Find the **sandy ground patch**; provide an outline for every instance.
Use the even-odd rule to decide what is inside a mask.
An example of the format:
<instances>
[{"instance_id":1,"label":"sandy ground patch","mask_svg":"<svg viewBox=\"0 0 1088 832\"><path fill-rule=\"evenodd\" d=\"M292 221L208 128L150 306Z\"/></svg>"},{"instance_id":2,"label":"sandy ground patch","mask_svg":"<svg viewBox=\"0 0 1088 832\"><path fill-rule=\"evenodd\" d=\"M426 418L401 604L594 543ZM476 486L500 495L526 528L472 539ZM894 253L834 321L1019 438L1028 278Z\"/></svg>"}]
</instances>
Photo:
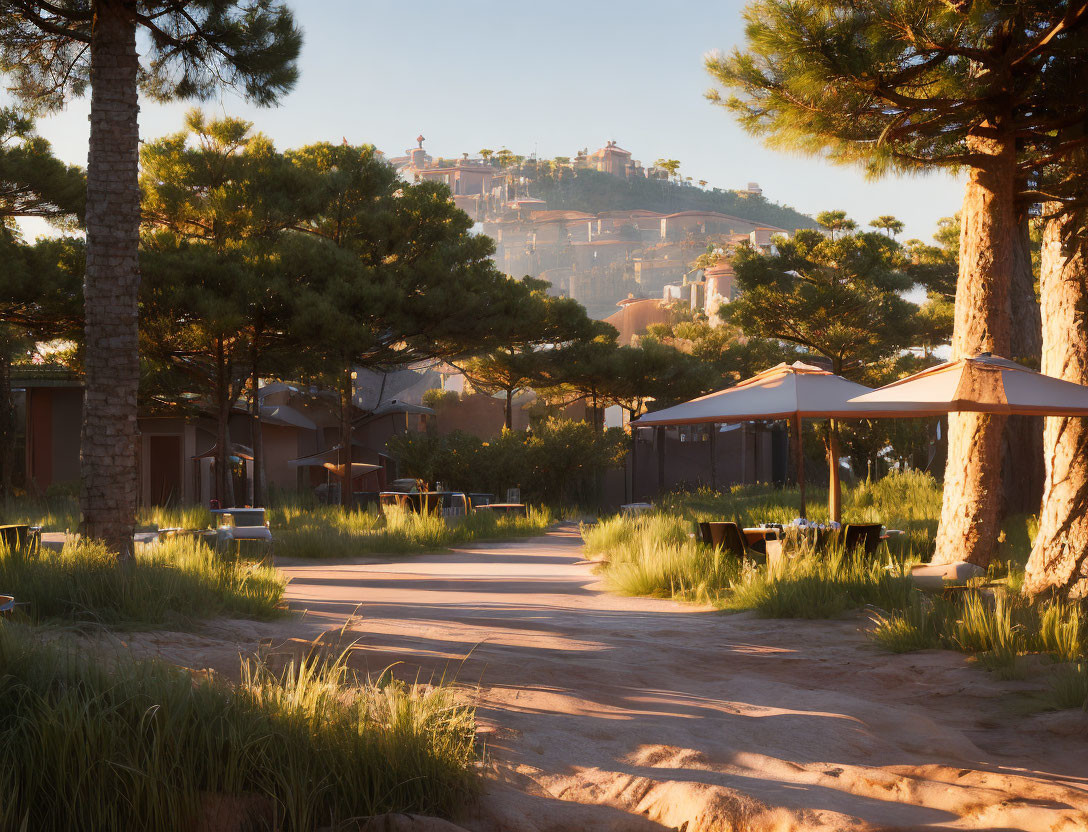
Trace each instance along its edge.
<instances>
[{"instance_id":1,"label":"sandy ground patch","mask_svg":"<svg viewBox=\"0 0 1088 832\"><path fill-rule=\"evenodd\" d=\"M393 561L369 558L343 562L284 561L290 603L304 616L270 623L216 622L197 634L133 634L124 641L137 652L234 674L239 656L266 640L279 644L342 628L358 646L353 661L374 672L396 663L398 675L408 678L454 677L472 688L489 752L488 785L479 805L457 823L474 832L550 832L554 830L891 830L895 829L1088 830L1088 717L1078 712L1018 718L1010 711L1010 693L1031 690L1031 683L1001 683L953 653L933 651L896 657L881 652L865 639L863 618L826 622L765 620L660 600L620 598L606 593L582 556L576 528L564 527L542 538L482 545Z\"/></svg>"}]
</instances>

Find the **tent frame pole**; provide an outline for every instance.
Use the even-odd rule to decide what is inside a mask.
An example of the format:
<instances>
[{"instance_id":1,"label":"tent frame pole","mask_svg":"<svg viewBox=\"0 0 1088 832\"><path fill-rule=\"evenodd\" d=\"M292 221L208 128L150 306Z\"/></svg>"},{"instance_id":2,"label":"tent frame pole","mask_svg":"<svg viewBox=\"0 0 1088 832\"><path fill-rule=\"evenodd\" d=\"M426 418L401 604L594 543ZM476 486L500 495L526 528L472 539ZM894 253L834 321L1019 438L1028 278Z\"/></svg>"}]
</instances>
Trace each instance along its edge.
<instances>
[{"instance_id":1,"label":"tent frame pole","mask_svg":"<svg viewBox=\"0 0 1088 832\"><path fill-rule=\"evenodd\" d=\"M839 467L838 419L829 419L828 430L828 458L830 471L829 476L829 519L836 523L841 523L841 481Z\"/></svg>"}]
</instances>

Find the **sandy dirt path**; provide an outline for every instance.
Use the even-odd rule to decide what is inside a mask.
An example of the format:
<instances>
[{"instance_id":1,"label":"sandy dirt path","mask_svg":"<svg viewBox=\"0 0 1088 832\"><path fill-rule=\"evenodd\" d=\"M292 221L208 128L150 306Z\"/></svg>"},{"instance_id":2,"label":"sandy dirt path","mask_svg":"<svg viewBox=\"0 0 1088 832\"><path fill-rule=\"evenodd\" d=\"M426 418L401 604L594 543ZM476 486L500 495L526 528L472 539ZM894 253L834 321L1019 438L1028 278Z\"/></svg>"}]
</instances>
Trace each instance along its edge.
<instances>
[{"instance_id":1,"label":"sandy dirt path","mask_svg":"<svg viewBox=\"0 0 1088 832\"><path fill-rule=\"evenodd\" d=\"M540 539L484 544L435 555L343 561L282 561L291 606L305 614L273 622L214 621L196 633L162 632L122 636L127 649L235 676L240 658L263 643L289 647L345 627L344 638L357 644L353 662L375 673L394 663L403 679L456 677L477 704L489 758L485 793L458 826L476 832L804 830L1021 830L1059 832L1088 831L1088 715L1081 711L1024 717L1014 714L1017 693L1031 691L1034 684L998 681L957 654L938 650L899 656L882 653L865 638L866 617L831 622L767 620L659 600L608 595L583 557L576 527L564 527Z\"/></svg>"},{"instance_id":2,"label":"sandy dirt path","mask_svg":"<svg viewBox=\"0 0 1088 832\"><path fill-rule=\"evenodd\" d=\"M567 526L539 539L483 545L397 561L285 562L291 605L306 610L305 627L314 632L348 625L360 648L355 659L375 672L397 661L401 677L452 675L473 686L490 755L488 790L463 826L478 831L547 832L551 830L918 829L1088 830L1088 735L1080 712L1019 718L1009 711L1010 692L1031 687L1025 683L1002 683L948 651L892 656L877 650L863 636L866 619L826 622L764 620L652 599L622 598L607 594L583 558L577 529Z\"/></svg>"}]
</instances>

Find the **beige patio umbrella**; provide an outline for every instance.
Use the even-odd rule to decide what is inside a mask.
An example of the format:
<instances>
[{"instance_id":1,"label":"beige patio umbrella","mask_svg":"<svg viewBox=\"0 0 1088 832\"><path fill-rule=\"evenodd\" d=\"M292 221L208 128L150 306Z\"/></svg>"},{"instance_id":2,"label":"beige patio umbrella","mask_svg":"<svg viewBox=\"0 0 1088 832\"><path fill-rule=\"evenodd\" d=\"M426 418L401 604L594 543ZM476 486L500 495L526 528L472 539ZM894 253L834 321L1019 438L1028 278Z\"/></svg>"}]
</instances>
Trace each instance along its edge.
<instances>
[{"instance_id":1,"label":"beige patio umbrella","mask_svg":"<svg viewBox=\"0 0 1088 832\"><path fill-rule=\"evenodd\" d=\"M871 389L812 365L796 362L792 364L779 364L731 387L670 408L644 415L631 424L638 426L655 426L785 419L792 421L795 461L800 498L800 517L806 516L803 456L801 446L801 421L806 418L866 418L870 416L870 406L850 402ZM837 445L834 429L829 457L830 471L829 513L833 520L840 520L840 498Z\"/></svg>"},{"instance_id":2,"label":"beige patio umbrella","mask_svg":"<svg viewBox=\"0 0 1088 832\"><path fill-rule=\"evenodd\" d=\"M1088 416L1088 387L1048 376L1003 358L987 353L938 365L854 398L849 402L873 409L872 416L920 417L965 411L1010 415Z\"/></svg>"}]
</instances>

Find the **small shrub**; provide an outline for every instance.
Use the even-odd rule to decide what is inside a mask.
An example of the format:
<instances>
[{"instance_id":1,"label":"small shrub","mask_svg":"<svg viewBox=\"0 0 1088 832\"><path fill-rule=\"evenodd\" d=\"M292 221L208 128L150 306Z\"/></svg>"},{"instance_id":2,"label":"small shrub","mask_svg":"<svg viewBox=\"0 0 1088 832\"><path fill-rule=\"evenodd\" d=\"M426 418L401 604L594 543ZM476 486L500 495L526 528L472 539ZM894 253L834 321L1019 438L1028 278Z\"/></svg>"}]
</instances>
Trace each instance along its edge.
<instances>
[{"instance_id":1,"label":"small shrub","mask_svg":"<svg viewBox=\"0 0 1088 832\"><path fill-rule=\"evenodd\" d=\"M940 647L940 640L926 625L928 618L924 613L917 615L911 608L904 611L886 616L878 616L877 624L871 635L876 642L887 650L894 653L904 653Z\"/></svg>"},{"instance_id":2,"label":"small shrub","mask_svg":"<svg viewBox=\"0 0 1088 832\"><path fill-rule=\"evenodd\" d=\"M942 598L927 596L919 592L913 592L907 605L896 612L877 616L877 624L870 636L879 644L892 652L903 653L916 650L940 648L946 646L943 636L947 620L956 613L954 607Z\"/></svg>"}]
</instances>

